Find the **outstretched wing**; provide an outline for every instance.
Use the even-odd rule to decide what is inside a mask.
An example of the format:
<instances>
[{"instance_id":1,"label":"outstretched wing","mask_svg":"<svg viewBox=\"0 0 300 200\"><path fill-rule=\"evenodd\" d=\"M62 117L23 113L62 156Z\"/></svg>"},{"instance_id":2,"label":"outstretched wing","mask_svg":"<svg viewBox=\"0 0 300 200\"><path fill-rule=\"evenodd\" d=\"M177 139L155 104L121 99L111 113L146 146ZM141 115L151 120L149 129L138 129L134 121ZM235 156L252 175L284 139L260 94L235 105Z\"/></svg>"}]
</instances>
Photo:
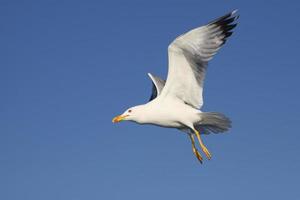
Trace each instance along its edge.
<instances>
[{"instance_id":1,"label":"outstretched wing","mask_svg":"<svg viewBox=\"0 0 300 200\"><path fill-rule=\"evenodd\" d=\"M165 80L162 79L149 73L148 74L148 75L152 81L152 93L150 98L149 101L151 101L157 97L159 95L160 95L163 88L165 84Z\"/></svg>"},{"instance_id":2,"label":"outstretched wing","mask_svg":"<svg viewBox=\"0 0 300 200\"><path fill-rule=\"evenodd\" d=\"M227 39L232 33L232 29L237 25L236 21L238 17L236 10L219 18L204 26L199 27L188 32L178 37L169 45L168 50L169 64L167 82L161 95L166 96L171 96L181 100L195 108L201 108L203 104L203 99L202 95L203 87L203 83L208 62L217 52Z\"/></svg>"}]
</instances>

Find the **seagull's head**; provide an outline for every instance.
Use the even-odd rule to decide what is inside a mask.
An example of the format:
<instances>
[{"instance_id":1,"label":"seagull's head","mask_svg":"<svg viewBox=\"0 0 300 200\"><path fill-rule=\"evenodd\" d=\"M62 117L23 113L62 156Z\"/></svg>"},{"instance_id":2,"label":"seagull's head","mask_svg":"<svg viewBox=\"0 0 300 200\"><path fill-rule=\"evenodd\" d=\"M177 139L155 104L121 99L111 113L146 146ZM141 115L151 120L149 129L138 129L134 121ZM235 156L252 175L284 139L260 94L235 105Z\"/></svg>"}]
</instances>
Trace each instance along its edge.
<instances>
[{"instance_id":1,"label":"seagull's head","mask_svg":"<svg viewBox=\"0 0 300 200\"><path fill-rule=\"evenodd\" d=\"M135 106L128 109L122 114L117 116L113 118L112 122L115 123L127 120L127 121L131 121L135 122L140 123L144 116L143 117L144 109L144 105L138 105L140 106Z\"/></svg>"}]
</instances>

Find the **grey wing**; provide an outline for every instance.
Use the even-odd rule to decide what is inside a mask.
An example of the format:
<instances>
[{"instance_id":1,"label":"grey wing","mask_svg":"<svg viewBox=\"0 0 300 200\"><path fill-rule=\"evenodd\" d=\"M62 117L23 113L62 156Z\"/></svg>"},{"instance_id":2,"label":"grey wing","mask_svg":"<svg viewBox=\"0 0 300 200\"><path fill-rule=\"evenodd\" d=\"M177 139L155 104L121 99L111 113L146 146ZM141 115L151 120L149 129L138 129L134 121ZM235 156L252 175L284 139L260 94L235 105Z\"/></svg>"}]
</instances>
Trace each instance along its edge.
<instances>
[{"instance_id":1,"label":"grey wing","mask_svg":"<svg viewBox=\"0 0 300 200\"><path fill-rule=\"evenodd\" d=\"M202 92L203 90L203 84L208 62L217 52L226 41L226 40L232 33L232 29L237 25L236 21L238 17L237 11L234 11L222 17L221 17L206 25L192 30L178 37L170 44L168 49L169 61L168 77L162 95L165 97L170 96L181 100L195 108L199 109L203 104Z\"/></svg>"},{"instance_id":2,"label":"grey wing","mask_svg":"<svg viewBox=\"0 0 300 200\"><path fill-rule=\"evenodd\" d=\"M161 94L161 90L162 91L165 84L165 80L162 79L149 73L148 74L148 75L152 81L152 93L150 98L149 101L151 101Z\"/></svg>"}]
</instances>

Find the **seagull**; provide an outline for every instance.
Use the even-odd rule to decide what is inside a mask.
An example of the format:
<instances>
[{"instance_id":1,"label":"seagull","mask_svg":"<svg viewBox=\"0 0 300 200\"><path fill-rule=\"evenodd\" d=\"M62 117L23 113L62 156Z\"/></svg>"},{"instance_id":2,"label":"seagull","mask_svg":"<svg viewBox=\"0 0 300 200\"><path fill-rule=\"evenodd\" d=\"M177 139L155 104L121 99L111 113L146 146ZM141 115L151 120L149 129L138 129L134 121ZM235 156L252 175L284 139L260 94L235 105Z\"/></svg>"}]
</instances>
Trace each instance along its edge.
<instances>
[{"instance_id":1,"label":"seagull","mask_svg":"<svg viewBox=\"0 0 300 200\"><path fill-rule=\"evenodd\" d=\"M235 10L203 26L191 30L177 37L168 47L168 73L166 81L149 73L148 74L153 84L150 100L145 104L135 106L128 109L122 114L115 117L112 121L115 123L128 120L141 124L148 124L170 128L175 128L187 134L190 139L193 153L202 165L203 158L196 146L195 135L199 143L201 149L209 160L212 158L211 154L201 139L201 135L213 133L222 133L228 131L231 127L231 120L222 113L214 112L203 112L200 110L203 105L203 85L208 63L226 41L228 37L232 35L232 30L236 27L238 17L237 10Z\"/></svg>"}]
</instances>

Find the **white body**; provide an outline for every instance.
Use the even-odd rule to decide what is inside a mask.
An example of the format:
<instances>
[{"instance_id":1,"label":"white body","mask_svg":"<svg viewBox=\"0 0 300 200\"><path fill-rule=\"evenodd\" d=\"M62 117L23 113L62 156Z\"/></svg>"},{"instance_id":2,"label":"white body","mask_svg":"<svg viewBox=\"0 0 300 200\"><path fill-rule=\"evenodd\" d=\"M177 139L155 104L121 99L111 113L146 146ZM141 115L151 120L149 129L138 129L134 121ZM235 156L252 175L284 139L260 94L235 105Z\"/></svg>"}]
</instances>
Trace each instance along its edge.
<instances>
[{"instance_id":1,"label":"white body","mask_svg":"<svg viewBox=\"0 0 300 200\"><path fill-rule=\"evenodd\" d=\"M159 95L157 98L144 105L142 109L144 114L137 120L137 123L144 124L152 124L164 127L182 128L187 126L191 127L195 124L199 123L201 120L199 115L202 111L195 109L188 105L177 99L171 98L161 98Z\"/></svg>"}]
</instances>

